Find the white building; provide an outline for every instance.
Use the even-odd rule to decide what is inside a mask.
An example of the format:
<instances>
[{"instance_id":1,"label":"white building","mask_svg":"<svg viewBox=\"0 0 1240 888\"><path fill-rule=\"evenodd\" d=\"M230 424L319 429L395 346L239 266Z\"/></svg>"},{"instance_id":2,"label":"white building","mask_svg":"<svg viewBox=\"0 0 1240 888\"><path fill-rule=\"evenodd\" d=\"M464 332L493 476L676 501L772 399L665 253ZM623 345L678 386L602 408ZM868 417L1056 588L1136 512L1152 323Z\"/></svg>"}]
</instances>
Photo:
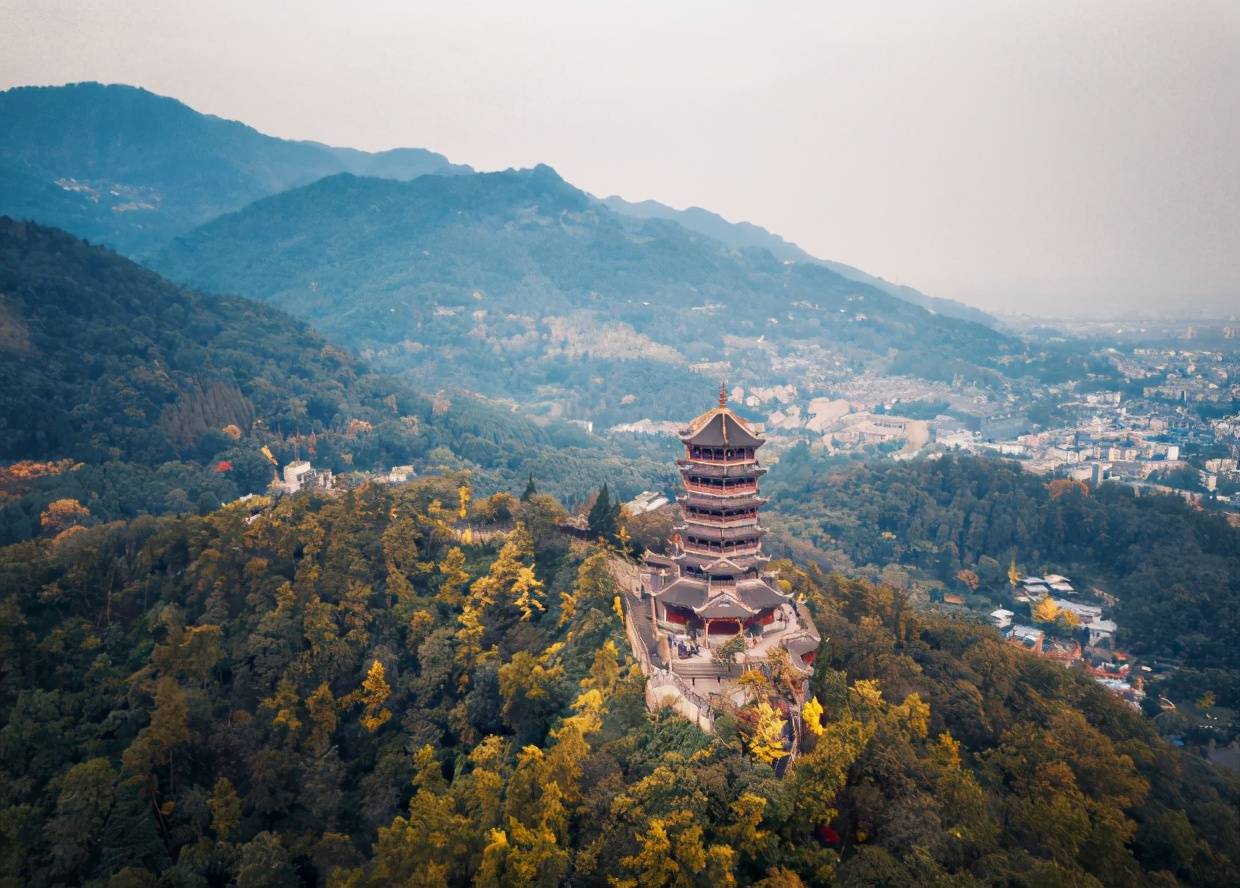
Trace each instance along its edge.
<instances>
[{"instance_id":1,"label":"white building","mask_svg":"<svg viewBox=\"0 0 1240 888\"><path fill-rule=\"evenodd\" d=\"M1118 626L1114 621L1099 619L1087 625L1088 637L1088 643L1090 647L1109 644L1113 638Z\"/></svg>"},{"instance_id":2,"label":"white building","mask_svg":"<svg viewBox=\"0 0 1240 888\"><path fill-rule=\"evenodd\" d=\"M1060 598L1051 599L1058 609L1073 613L1082 625L1090 625L1102 619L1102 610L1100 606L1080 604Z\"/></svg>"},{"instance_id":3,"label":"white building","mask_svg":"<svg viewBox=\"0 0 1240 888\"><path fill-rule=\"evenodd\" d=\"M670 503L668 498L662 494L650 491L644 491L623 505L629 514L634 516L655 510Z\"/></svg>"},{"instance_id":4,"label":"white building","mask_svg":"<svg viewBox=\"0 0 1240 888\"><path fill-rule=\"evenodd\" d=\"M302 460L290 463L285 466L283 471L284 487L290 494L299 491L305 484L308 478L313 475L313 469L309 461Z\"/></svg>"},{"instance_id":5,"label":"white building","mask_svg":"<svg viewBox=\"0 0 1240 888\"><path fill-rule=\"evenodd\" d=\"M283 471L283 482L280 486L288 493L294 493L312 487L318 487L324 489L331 489L333 485L333 476L331 470L324 470L316 471L309 461L301 460L287 464Z\"/></svg>"}]
</instances>

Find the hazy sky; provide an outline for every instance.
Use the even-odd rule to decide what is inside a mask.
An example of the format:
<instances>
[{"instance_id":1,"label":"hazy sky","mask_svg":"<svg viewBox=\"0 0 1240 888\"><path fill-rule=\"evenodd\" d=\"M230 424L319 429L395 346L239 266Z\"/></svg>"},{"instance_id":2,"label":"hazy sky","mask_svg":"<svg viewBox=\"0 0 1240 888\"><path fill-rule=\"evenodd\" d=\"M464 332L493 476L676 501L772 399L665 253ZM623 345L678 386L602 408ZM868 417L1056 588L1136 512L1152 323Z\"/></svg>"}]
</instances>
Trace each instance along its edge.
<instances>
[{"instance_id":1,"label":"hazy sky","mask_svg":"<svg viewBox=\"0 0 1240 888\"><path fill-rule=\"evenodd\" d=\"M549 162L567 179L593 193L695 206L764 225L821 256L992 310L1044 312L1199 306L1240 312L1240 2L1233 0L1074 2L700 2L348 2L233 0L194 2L0 0L0 86L91 80L137 84L276 135L362 147L425 146L484 170Z\"/></svg>"}]
</instances>

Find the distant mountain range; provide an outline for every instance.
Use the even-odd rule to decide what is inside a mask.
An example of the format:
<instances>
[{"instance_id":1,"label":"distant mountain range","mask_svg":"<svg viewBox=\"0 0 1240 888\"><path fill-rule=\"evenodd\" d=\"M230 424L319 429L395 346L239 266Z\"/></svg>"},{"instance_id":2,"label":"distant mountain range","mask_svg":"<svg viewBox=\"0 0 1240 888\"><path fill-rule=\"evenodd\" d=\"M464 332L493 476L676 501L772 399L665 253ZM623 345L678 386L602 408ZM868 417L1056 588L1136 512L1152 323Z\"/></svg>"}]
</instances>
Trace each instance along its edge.
<instances>
[{"instance_id":1,"label":"distant mountain range","mask_svg":"<svg viewBox=\"0 0 1240 888\"><path fill-rule=\"evenodd\" d=\"M940 314L993 326L997 324L995 319L983 311L953 300L929 296L911 287L892 283L846 264L814 257L797 245L762 227L748 222L730 222L718 214L699 207L678 210L654 200L631 202L616 195L601 199L604 205L617 212L641 218L662 219L675 222L690 230L703 234L733 248L764 248L778 259L819 264L849 279L870 285L891 295Z\"/></svg>"},{"instance_id":2,"label":"distant mountain range","mask_svg":"<svg viewBox=\"0 0 1240 888\"><path fill-rule=\"evenodd\" d=\"M544 167L468 176L425 176L407 182L339 175L262 200L178 238L152 260L167 275L209 290L234 292L266 300L310 321L331 337L440 384L463 383L487 393L525 401L551 386L579 390L582 405L594 405L591 417L619 421L652 415L684 416L686 390L696 403L714 386L693 379L696 367L715 380L730 366L764 379L797 378L790 366L773 370L769 344L780 341L808 351L804 360L891 369L897 357L929 355L942 367L954 360L981 365L1010 351L1016 343L986 326L933 313L815 263L785 263L764 249L736 249L668 221L617 214Z\"/></svg>"},{"instance_id":3,"label":"distant mountain range","mask_svg":"<svg viewBox=\"0 0 1240 888\"><path fill-rule=\"evenodd\" d=\"M339 172L407 179L428 173L467 173L472 171L430 151L411 147L376 153L271 137L241 123L199 113L179 101L130 86L83 83L57 87L22 87L0 92L0 213L56 225L133 255L142 255L176 235L259 198Z\"/></svg>"},{"instance_id":4,"label":"distant mountain range","mask_svg":"<svg viewBox=\"0 0 1240 888\"><path fill-rule=\"evenodd\" d=\"M425 148L401 148L375 153L267 136L239 122L199 113L179 101L130 86L81 83L55 87L21 87L0 92L0 213L54 224L132 255L143 256L178 234L260 198L340 172L404 180L427 174L466 174L473 171ZM626 215L672 221L733 248L764 248L777 258L820 264L849 279L865 283L940 314L993 325L989 314L954 301L928 296L911 287L894 284L843 263L819 259L764 228L747 222L733 223L697 206L679 211L653 200L632 203L613 196L602 201L608 208Z\"/></svg>"},{"instance_id":5,"label":"distant mountain range","mask_svg":"<svg viewBox=\"0 0 1240 888\"><path fill-rule=\"evenodd\" d=\"M703 209L677 211L653 202L599 201L564 181L551 168L480 174L421 148L372 153L270 137L237 122L198 113L180 102L133 87L88 83L59 87L26 87L0 92L0 212L57 226L145 261L171 277L205 289L269 300L420 388L457 387L511 400L538 414L613 423L691 415L724 375L740 384L807 383L807 391L864 370L1002 387L1004 359L1022 346L991 328L989 316L812 256L759 226L729 222Z\"/></svg>"}]
</instances>

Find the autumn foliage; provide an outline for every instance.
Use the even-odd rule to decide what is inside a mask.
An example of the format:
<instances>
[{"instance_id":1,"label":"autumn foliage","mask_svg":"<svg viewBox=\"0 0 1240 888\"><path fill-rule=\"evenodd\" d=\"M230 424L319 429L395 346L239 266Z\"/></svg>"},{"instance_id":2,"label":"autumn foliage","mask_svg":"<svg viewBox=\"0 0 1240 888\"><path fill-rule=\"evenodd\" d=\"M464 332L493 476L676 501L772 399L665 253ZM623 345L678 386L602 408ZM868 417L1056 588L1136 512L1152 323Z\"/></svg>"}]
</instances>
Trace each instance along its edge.
<instances>
[{"instance_id":1,"label":"autumn foliage","mask_svg":"<svg viewBox=\"0 0 1240 888\"><path fill-rule=\"evenodd\" d=\"M783 666L774 659L751 671L744 704L720 713L709 736L669 711L650 712L621 618L612 552L555 534L544 494L510 505L513 528L485 544L466 544L455 531L459 478L388 487L367 485L332 498L303 495L191 517L104 524L75 523L71 545L0 549L0 722L0 827L7 830L0 876L15 884L185 884L484 885L681 886L867 884L1143 884L1165 870L1187 884L1230 884L1236 852L1235 786L1160 742L1144 719L1084 677L1016 650L986 630L912 608L899 591L779 563L783 586L811 611L825 639L803 705L792 705Z\"/></svg>"}]
</instances>

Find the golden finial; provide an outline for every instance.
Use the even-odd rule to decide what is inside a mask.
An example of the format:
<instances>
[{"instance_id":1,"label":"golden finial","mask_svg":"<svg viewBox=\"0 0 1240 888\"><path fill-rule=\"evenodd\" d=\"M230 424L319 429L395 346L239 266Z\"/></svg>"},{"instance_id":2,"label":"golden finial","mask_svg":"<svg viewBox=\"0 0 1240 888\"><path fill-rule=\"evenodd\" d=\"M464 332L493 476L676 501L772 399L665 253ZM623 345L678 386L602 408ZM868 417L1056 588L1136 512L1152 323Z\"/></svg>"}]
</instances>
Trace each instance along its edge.
<instances>
[{"instance_id":1,"label":"golden finial","mask_svg":"<svg viewBox=\"0 0 1240 888\"><path fill-rule=\"evenodd\" d=\"M722 381L720 386L718 403L721 408L727 406L727 399L726 380Z\"/></svg>"}]
</instances>

